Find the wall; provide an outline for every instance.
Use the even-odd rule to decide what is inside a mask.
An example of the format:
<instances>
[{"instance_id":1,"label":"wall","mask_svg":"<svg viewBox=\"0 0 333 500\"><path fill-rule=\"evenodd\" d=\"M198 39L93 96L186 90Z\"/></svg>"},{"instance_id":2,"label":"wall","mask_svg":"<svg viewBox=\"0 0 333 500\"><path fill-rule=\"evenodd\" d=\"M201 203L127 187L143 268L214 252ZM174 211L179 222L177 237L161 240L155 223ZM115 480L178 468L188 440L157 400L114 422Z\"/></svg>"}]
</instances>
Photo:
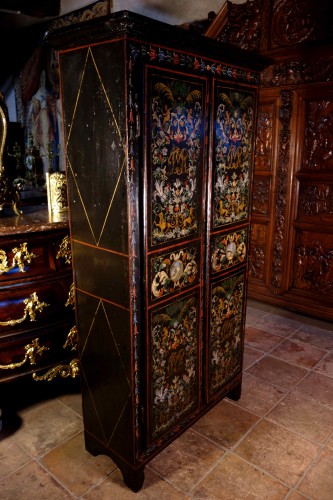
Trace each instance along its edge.
<instances>
[{"instance_id":1,"label":"wall","mask_svg":"<svg viewBox=\"0 0 333 500\"><path fill-rule=\"evenodd\" d=\"M219 12L219 11L225 2L225 0L197 0L170 1L162 0L113 0L112 5L112 11L129 10L170 24L177 25L194 21L206 19L210 11Z\"/></svg>"}]
</instances>

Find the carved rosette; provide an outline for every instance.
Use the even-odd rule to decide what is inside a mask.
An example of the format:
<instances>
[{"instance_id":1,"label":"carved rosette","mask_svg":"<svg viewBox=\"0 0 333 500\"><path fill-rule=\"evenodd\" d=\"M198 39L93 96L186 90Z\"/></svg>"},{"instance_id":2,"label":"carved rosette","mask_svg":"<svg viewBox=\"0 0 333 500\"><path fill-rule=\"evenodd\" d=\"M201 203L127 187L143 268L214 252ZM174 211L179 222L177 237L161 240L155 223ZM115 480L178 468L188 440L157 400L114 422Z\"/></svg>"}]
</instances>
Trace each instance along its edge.
<instances>
[{"instance_id":1,"label":"carved rosette","mask_svg":"<svg viewBox=\"0 0 333 500\"><path fill-rule=\"evenodd\" d=\"M293 45L315 38L317 14L318 8L317 2L309 0L275 0L273 3L273 10L271 18L271 43L272 47L277 47Z\"/></svg>"},{"instance_id":2,"label":"carved rosette","mask_svg":"<svg viewBox=\"0 0 333 500\"><path fill-rule=\"evenodd\" d=\"M282 104L280 108L279 116L281 123L281 128L279 148L279 153L277 169L277 180L275 206L275 221L273 249L272 270L271 284L273 287L273 293L282 293L281 286L281 282L283 270L284 246L283 242L286 228L286 211L287 201L288 179L288 169L290 153L290 126L293 104L293 95L291 91L284 90L281 93Z\"/></svg>"}]
</instances>

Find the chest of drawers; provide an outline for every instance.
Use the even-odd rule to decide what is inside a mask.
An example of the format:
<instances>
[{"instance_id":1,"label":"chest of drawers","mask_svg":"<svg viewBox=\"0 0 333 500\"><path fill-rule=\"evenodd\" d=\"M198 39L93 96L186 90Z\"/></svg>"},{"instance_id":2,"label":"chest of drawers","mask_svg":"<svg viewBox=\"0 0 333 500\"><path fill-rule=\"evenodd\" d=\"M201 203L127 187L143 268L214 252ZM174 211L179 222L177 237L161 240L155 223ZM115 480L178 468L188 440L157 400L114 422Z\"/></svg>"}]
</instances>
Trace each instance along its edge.
<instances>
[{"instance_id":1,"label":"chest of drawers","mask_svg":"<svg viewBox=\"0 0 333 500\"><path fill-rule=\"evenodd\" d=\"M68 238L68 227L67 214L59 215L57 220L51 220L46 206L28 206L22 208L23 214L17 217L10 212L2 211L1 216L0 241L0 382L36 372L44 372L56 364L65 362L73 357L70 350L63 347L66 342L67 336L74 323L74 313L69 294L72 281L71 255Z\"/></svg>"}]
</instances>

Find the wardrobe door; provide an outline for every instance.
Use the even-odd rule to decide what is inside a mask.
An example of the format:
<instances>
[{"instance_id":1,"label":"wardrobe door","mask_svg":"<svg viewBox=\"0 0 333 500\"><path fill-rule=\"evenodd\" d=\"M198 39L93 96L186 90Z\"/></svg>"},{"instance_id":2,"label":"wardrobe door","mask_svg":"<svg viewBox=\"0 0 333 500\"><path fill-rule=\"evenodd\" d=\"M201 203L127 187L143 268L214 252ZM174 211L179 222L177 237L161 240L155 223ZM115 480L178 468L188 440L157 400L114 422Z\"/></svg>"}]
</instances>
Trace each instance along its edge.
<instances>
[{"instance_id":1,"label":"wardrobe door","mask_svg":"<svg viewBox=\"0 0 333 500\"><path fill-rule=\"evenodd\" d=\"M145 78L147 85L146 113L147 121L145 185L145 243L146 253L147 367L147 431L148 447L158 440L168 439L177 426L181 428L199 409L201 402L202 295L202 276L205 197L204 193L205 149L205 111L207 87L206 79L147 66Z\"/></svg>"},{"instance_id":2,"label":"wardrobe door","mask_svg":"<svg viewBox=\"0 0 333 500\"><path fill-rule=\"evenodd\" d=\"M255 94L252 89L235 87L215 80L214 85L214 102L211 125L212 133L212 154L209 184L208 213L208 248L207 270L208 286L206 295L207 311L206 388L206 396L209 401L227 392L241 381L242 360L244 329L245 290L249 233L250 194L253 154L253 145L255 110Z\"/></svg>"}]
</instances>

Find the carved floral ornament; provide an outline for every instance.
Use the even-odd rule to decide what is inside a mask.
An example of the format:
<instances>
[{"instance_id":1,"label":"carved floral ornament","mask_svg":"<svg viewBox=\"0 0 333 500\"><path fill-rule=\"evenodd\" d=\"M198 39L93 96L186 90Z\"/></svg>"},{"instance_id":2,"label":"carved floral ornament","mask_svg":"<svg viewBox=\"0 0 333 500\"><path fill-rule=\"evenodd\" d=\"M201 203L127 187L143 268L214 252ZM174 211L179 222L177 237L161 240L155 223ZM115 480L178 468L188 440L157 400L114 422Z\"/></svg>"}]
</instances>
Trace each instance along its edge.
<instances>
[{"instance_id":1,"label":"carved floral ornament","mask_svg":"<svg viewBox=\"0 0 333 500\"><path fill-rule=\"evenodd\" d=\"M232 1L227 1L206 31L205 35L246 50L267 51L297 47L307 42L330 39L332 32L330 18L331 0L323 0L319 3L315 0L248 0L239 4ZM261 73L261 86L267 87L294 84L329 81L333 81L333 63L331 51L313 56L307 51L293 57L288 54L289 59L270 66Z\"/></svg>"},{"instance_id":2,"label":"carved floral ornament","mask_svg":"<svg viewBox=\"0 0 333 500\"><path fill-rule=\"evenodd\" d=\"M28 247L28 243L24 242L18 247L13 248L12 251L13 255L11 265L8 261L8 257L5 251L1 249L0 252L0 274L8 273L9 272L16 268L22 273L26 272L26 264L30 264L32 260L38 256L32 252L29 252Z\"/></svg>"},{"instance_id":3,"label":"carved floral ornament","mask_svg":"<svg viewBox=\"0 0 333 500\"><path fill-rule=\"evenodd\" d=\"M328 81L333 81L333 58L317 58L319 57L307 60L301 59L293 59L277 64L270 66L261 73L260 82L261 86L266 87L296 84L321 82Z\"/></svg>"},{"instance_id":4,"label":"carved floral ornament","mask_svg":"<svg viewBox=\"0 0 333 500\"><path fill-rule=\"evenodd\" d=\"M327 20L330 8L330 0L319 2L312 0L248 0L244 2L227 1L213 23L215 27L207 29L207 35L247 50L256 50L261 49L266 50L300 44L306 41L324 39L330 34L330 26Z\"/></svg>"}]
</instances>

